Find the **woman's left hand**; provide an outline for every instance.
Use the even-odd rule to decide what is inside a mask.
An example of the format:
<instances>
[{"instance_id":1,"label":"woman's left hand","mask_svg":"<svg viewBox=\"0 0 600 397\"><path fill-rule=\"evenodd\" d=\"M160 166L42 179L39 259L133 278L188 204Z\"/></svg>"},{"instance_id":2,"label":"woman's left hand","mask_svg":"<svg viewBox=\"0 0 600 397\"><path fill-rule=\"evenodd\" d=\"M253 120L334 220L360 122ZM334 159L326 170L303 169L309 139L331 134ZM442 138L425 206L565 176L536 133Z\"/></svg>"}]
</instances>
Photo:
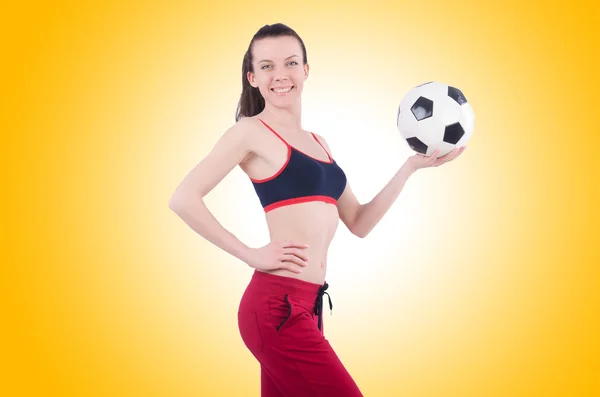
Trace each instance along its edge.
<instances>
[{"instance_id":1,"label":"woman's left hand","mask_svg":"<svg viewBox=\"0 0 600 397\"><path fill-rule=\"evenodd\" d=\"M437 157L440 151L437 149L429 156L418 153L410 157L406 160L406 164L415 171L422 168L435 167L439 166L455 159L465 150L466 146L462 146L462 147L454 149L443 156Z\"/></svg>"}]
</instances>

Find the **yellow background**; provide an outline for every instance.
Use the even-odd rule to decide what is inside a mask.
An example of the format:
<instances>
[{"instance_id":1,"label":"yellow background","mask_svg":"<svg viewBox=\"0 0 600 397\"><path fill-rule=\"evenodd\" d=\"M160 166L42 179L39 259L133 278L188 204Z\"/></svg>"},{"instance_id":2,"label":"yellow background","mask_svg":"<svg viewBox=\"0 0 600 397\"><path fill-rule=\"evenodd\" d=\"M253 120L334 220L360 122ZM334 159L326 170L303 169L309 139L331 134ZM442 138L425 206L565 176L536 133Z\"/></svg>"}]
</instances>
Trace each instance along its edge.
<instances>
[{"instance_id":1,"label":"yellow background","mask_svg":"<svg viewBox=\"0 0 600 397\"><path fill-rule=\"evenodd\" d=\"M366 396L441 397L600 396L600 297L598 129L598 6L574 1L562 3L514 1L349 2L320 0L288 2L82 2L24 3L18 8L3 8L2 169L3 201L0 357L0 394L7 396L259 396L259 367L237 334L236 309L252 269L201 239L168 209L168 199L181 179L209 151L222 132L232 125L241 86L241 59L251 37L264 23L285 22L305 39L311 71L303 97L304 126L324 135L362 203L376 194L411 153L395 128L395 113L402 96L415 85L435 79L461 88L475 111L475 131L465 153L453 163L415 173L388 214L366 239L353 238L342 224L330 252L328 276L334 311L325 311L326 335ZM210 208L224 225L248 245L267 244L265 217L249 182L238 168L206 198Z\"/></svg>"}]
</instances>

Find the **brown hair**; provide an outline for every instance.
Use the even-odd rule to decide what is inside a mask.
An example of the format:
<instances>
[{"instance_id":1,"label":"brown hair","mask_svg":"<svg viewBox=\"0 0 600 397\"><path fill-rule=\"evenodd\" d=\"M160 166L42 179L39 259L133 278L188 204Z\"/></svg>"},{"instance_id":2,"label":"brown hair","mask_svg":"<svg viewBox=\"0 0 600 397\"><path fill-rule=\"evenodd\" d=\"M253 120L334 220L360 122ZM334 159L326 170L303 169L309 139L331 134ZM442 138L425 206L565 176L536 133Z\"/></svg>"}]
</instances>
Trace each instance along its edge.
<instances>
[{"instance_id":1,"label":"brown hair","mask_svg":"<svg viewBox=\"0 0 600 397\"><path fill-rule=\"evenodd\" d=\"M287 25L280 23L270 25L266 25L259 29L253 37L243 58L242 69L242 90L235 117L236 122L245 117L250 117L260 113L264 109L265 105L264 99L261 94L258 88L252 87L249 82L247 76L248 72L254 72L253 63L252 47L255 41L269 37L274 37L289 36L294 37L299 41L302 51L304 65L307 65L307 58L306 49L303 41L297 33Z\"/></svg>"}]
</instances>

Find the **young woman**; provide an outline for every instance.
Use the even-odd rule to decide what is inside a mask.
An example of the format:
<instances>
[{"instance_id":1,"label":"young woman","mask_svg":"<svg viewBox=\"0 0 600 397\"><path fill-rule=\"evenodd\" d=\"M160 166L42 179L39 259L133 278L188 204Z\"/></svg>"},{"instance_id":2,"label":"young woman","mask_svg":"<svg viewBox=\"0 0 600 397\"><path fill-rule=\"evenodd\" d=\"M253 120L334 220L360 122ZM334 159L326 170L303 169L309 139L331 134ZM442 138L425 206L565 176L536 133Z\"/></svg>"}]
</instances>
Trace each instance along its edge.
<instances>
[{"instance_id":1,"label":"young woman","mask_svg":"<svg viewBox=\"0 0 600 397\"><path fill-rule=\"evenodd\" d=\"M261 366L261 397L355 397L363 395L325 337L322 317L323 297L328 286L325 280L328 250L340 219L353 234L364 238L381 219L399 195L407 179L418 169L440 165L456 158L465 148L457 149L442 157L416 155L409 157L388 184L368 203L360 204L354 195L343 171L333 158L332 151L322 136L302 129L301 98L303 85L309 74L306 47L295 31L282 23L262 27L253 37L243 60L242 91L234 125L224 132L211 151L180 183L169 202L170 208L198 234L255 269L239 305L238 324L242 340ZM223 227L208 210L202 200L236 165L240 167L251 181L263 207L271 241L259 249L248 247Z\"/></svg>"}]
</instances>

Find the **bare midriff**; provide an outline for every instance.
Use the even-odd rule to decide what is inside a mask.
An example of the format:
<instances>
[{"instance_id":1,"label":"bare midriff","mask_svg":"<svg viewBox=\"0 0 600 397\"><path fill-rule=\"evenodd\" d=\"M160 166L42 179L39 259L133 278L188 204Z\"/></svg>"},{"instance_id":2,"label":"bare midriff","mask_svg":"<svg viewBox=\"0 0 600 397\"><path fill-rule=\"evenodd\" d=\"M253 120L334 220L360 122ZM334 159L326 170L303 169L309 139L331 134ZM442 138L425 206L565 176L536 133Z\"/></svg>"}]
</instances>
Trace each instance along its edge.
<instances>
[{"instance_id":1,"label":"bare midriff","mask_svg":"<svg viewBox=\"0 0 600 397\"><path fill-rule=\"evenodd\" d=\"M334 204L316 201L289 205L273 209L265 214L271 241L277 242L289 240L310 246L302 251L308 256L307 266L301 267L295 263L291 265L302 269L302 273L296 273L286 269L276 269L267 273L294 278L317 284L323 284L326 276L327 260L329 247L337 229L339 221L339 216L337 208Z\"/></svg>"}]
</instances>

